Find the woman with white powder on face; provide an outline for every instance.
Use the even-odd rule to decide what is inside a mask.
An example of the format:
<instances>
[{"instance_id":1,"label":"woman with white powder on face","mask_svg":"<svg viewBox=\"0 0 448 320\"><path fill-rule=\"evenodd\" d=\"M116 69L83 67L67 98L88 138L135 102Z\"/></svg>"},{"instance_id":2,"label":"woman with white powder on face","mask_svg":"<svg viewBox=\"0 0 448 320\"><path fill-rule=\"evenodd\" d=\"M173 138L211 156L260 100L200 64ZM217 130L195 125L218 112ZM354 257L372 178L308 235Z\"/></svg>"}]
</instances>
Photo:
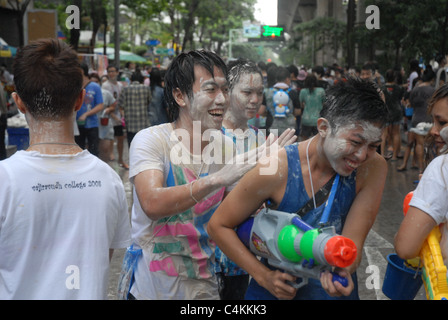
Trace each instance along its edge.
<instances>
[{"instance_id":1,"label":"woman with white powder on face","mask_svg":"<svg viewBox=\"0 0 448 320\"><path fill-rule=\"evenodd\" d=\"M267 202L274 210L295 213L313 197L315 192L327 183L337 173L340 177L329 220L330 224L334 226L337 233L353 240L360 253L366 237L375 220L378 211L387 172L387 162L375 151L381 142L382 130L387 120L387 108L380 96L376 84L358 79L350 79L329 89L317 126L318 134L308 140L285 147L276 154L269 157L269 162L278 162L278 170L270 175L259 174L267 163L259 164L241 179L239 183L222 203L210 221L208 227L209 234L219 247L228 257L251 275L252 279L246 294L246 299L327 299L338 298L358 299L355 270L359 263L362 255L358 255L354 264L347 269L339 270L339 275L348 278L349 286L343 287L339 282L333 282L331 273L323 273L320 280L309 279L309 284L297 290L287 283L296 278L270 266L263 259L259 261L244 245L233 230L248 218L262 203ZM316 206L302 217L304 221L313 227L317 227L326 203Z\"/></svg>"},{"instance_id":2,"label":"woman with white powder on face","mask_svg":"<svg viewBox=\"0 0 448 320\"><path fill-rule=\"evenodd\" d=\"M237 153L241 154L254 149L264 143L266 139L265 132L255 127L248 124L248 120L255 117L263 101L263 77L261 71L255 63L246 59L239 59L233 61L228 64L229 93L230 104L224 116L222 131L227 136L233 141ZM219 288L221 300L239 300L243 299L249 280L249 275L226 257L218 248L216 251L217 269L217 273L219 277ZM293 143L298 138L294 135L295 130L287 129L280 139L280 147Z\"/></svg>"},{"instance_id":3,"label":"woman with white powder on face","mask_svg":"<svg viewBox=\"0 0 448 320\"><path fill-rule=\"evenodd\" d=\"M442 236L440 245L445 264L448 265L448 230L447 226L448 214L448 199L447 195L448 181L448 157L447 153L448 133L448 85L444 85L435 91L428 103L428 113L432 115L433 125L429 132L436 147L438 156L431 161L423 173L415 191L409 204L409 208L397 234L394 243L397 254L404 259L410 259L418 256L423 243L432 229L440 224Z\"/></svg>"}]
</instances>

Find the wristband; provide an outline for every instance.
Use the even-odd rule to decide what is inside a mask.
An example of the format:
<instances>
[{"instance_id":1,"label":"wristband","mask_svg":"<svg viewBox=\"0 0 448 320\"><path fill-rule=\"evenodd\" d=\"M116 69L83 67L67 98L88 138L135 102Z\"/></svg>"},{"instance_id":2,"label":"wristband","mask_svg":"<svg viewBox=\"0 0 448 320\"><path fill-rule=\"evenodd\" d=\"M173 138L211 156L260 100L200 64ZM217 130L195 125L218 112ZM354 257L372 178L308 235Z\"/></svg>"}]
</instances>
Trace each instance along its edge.
<instances>
[{"instance_id":1,"label":"wristband","mask_svg":"<svg viewBox=\"0 0 448 320\"><path fill-rule=\"evenodd\" d=\"M196 199L193 195L193 189L192 191L193 183L197 181L195 180L193 180L190 184L190 196L195 202L196 204L200 201L196 200Z\"/></svg>"}]
</instances>

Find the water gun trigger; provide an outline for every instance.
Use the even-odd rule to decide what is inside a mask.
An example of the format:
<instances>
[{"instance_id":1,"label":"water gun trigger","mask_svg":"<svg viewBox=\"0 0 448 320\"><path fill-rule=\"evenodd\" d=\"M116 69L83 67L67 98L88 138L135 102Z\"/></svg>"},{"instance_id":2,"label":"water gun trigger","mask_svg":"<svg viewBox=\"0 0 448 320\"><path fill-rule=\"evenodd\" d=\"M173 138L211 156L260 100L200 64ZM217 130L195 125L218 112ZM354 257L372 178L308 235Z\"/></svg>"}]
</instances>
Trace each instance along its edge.
<instances>
[{"instance_id":1,"label":"water gun trigger","mask_svg":"<svg viewBox=\"0 0 448 320\"><path fill-rule=\"evenodd\" d=\"M336 281L342 284L342 286L347 287L349 283L347 278L341 276L336 273L332 272L333 277L332 279L334 283Z\"/></svg>"}]
</instances>

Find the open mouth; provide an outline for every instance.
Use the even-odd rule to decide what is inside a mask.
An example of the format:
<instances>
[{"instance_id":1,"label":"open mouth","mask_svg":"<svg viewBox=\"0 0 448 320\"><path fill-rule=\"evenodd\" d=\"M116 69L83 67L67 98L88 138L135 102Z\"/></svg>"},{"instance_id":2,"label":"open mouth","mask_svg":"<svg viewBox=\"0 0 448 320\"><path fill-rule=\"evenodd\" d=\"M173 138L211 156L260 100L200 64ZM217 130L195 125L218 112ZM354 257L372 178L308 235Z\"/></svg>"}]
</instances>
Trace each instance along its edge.
<instances>
[{"instance_id":1,"label":"open mouth","mask_svg":"<svg viewBox=\"0 0 448 320\"><path fill-rule=\"evenodd\" d=\"M347 159L345 159L345 162L349 168L356 169L358 168L359 164L356 162L351 161Z\"/></svg>"},{"instance_id":2,"label":"open mouth","mask_svg":"<svg viewBox=\"0 0 448 320\"><path fill-rule=\"evenodd\" d=\"M207 112L213 117L223 117L224 111L223 109L214 109Z\"/></svg>"}]
</instances>

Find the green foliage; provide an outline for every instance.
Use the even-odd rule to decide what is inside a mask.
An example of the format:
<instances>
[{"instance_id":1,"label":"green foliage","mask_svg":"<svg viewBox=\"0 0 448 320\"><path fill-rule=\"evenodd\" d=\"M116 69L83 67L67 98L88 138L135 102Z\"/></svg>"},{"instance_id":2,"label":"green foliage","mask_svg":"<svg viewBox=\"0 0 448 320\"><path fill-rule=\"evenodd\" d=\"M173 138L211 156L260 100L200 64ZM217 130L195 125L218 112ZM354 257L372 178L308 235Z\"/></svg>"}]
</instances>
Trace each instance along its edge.
<instances>
[{"instance_id":1,"label":"green foliage","mask_svg":"<svg viewBox=\"0 0 448 320\"><path fill-rule=\"evenodd\" d=\"M319 17L307 22L299 24L294 27L295 36L289 49L300 49L299 43L305 43L301 52L299 52L300 60L307 65L312 65L314 60L313 56L315 52L321 50L324 46L328 46L333 50L335 57L337 52L341 47L345 49L346 37L346 23L333 18L323 17Z\"/></svg>"},{"instance_id":2,"label":"green foliage","mask_svg":"<svg viewBox=\"0 0 448 320\"><path fill-rule=\"evenodd\" d=\"M383 51L383 55L389 60L389 68L396 64L407 66L408 59L422 57L427 62L433 59L438 53L447 54L448 14L448 1L444 0L412 0L402 1L380 0L366 0L366 5L377 5L380 10L380 30L367 30L364 28L359 28L357 38L361 45L372 46Z\"/></svg>"}]
</instances>

